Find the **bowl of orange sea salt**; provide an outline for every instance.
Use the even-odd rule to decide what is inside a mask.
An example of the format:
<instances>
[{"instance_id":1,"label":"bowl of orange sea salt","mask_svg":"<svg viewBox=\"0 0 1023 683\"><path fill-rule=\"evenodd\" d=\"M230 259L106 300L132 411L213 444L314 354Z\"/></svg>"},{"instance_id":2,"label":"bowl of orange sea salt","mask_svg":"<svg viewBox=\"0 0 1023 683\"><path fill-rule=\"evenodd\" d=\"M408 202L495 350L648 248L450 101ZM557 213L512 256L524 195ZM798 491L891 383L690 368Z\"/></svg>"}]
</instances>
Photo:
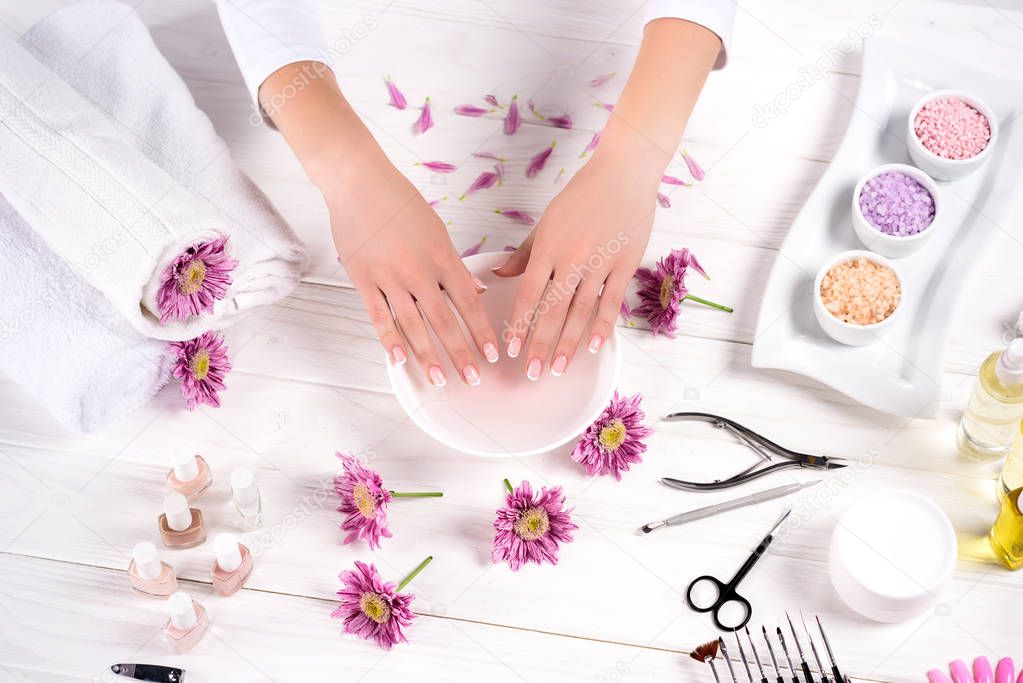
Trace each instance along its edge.
<instances>
[{"instance_id":1,"label":"bowl of orange sea salt","mask_svg":"<svg viewBox=\"0 0 1023 683\"><path fill-rule=\"evenodd\" d=\"M814 314L823 331L834 340L844 344L858 346L873 343L892 325L899 312L903 294L903 282L896 269L888 259L869 251L855 250L839 253L823 265L816 276L814 286Z\"/></svg>"}]
</instances>

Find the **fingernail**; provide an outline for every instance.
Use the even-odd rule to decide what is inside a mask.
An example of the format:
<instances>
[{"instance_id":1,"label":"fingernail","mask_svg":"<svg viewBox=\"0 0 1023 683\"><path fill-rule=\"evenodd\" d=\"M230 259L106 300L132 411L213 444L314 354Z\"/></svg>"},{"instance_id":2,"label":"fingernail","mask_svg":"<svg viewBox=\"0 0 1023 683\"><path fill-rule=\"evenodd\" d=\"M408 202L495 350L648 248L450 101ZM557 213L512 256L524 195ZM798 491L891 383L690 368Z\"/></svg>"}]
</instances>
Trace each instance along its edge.
<instances>
[{"instance_id":1,"label":"fingernail","mask_svg":"<svg viewBox=\"0 0 1023 683\"><path fill-rule=\"evenodd\" d=\"M443 387L446 382L446 378L442 369L436 365L432 365L429 369L428 374L433 385L437 387Z\"/></svg>"},{"instance_id":2,"label":"fingernail","mask_svg":"<svg viewBox=\"0 0 1023 683\"><path fill-rule=\"evenodd\" d=\"M507 353L510 358L516 358L521 350L522 342L519 337L514 337L509 341L507 349Z\"/></svg>"},{"instance_id":3,"label":"fingernail","mask_svg":"<svg viewBox=\"0 0 1023 683\"><path fill-rule=\"evenodd\" d=\"M540 359L535 358L530 360L527 370L527 376L530 380L535 381L539 378L542 368L542 363Z\"/></svg>"},{"instance_id":4,"label":"fingernail","mask_svg":"<svg viewBox=\"0 0 1023 683\"><path fill-rule=\"evenodd\" d=\"M495 344L491 342L486 342L484 345L484 354L487 361L491 363L497 362L499 358L499 353Z\"/></svg>"},{"instance_id":5,"label":"fingernail","mask_svg":"<svg viewBox=\"0 0 1023 683\"><path fill-rule=\"evenodd\" d=\"M972 683L972 678L964 662L957 659L950 663L950 671L953 683Z\"/></svg>"},{"instance_id":6,"label":"fingernail","mask_svg":"<svg viewBox=\"0 0 1023 683\"><path fill-rule=\"evenodd\" d=\"M929 683L951 683L946 675L941 671L937 669L933 669L927 672Z\"/></svg>"},{"instance_id":7,"label":"fingernail","mask_svg":"<svg viewBox=\"0 0 1023 683\"><path fill-rule=\"evenodd\" d=\"M402 347L398 346L394 346L391 351L392 362L396 365L400 366L405 364L407 360L407 357Z\"/></svg>"},{"instance_id":8,"label":"fingernail","mask_svg":"<svg viewBox=\"0 0 1023 683\"><path fill-rule=\"evenodd\" d=\"M996 683L1011 683L1015 672L1014 669L1014 663L1011 657L1005 657L998 661L996 666L995 679Z\"/></svg>"},{"instance_id":9,"label":"fingernail","mask_svg":"<svg viewBox=\"0 0 1023 683\"><path fill-rule=\"evenodd\" d=\"M560 376L565 371L568 361L566 354L561 354L556 357L551 366L551 373L555 376Z\"/></svg>"},{"instance_id":10,"label":"fingernail","mask_svg":"<svg viewBox=\"0 0 1023 683\"><path fill-rule=\"evenodd\" d=\"M597 353L601 347L602 342L602 338L598 335L593 335L590 340L588 346L588 350L592 353Z\"/></svg>"},{"instance_id":11,"label":"fingernail","mask_svg":"<svg viewBox=\"0 0 1023 683\"><path fill-rule=\"evenodd\" d=\"M485 291L489 288L487 286L482 280L475 276L473 276L472 279L478 290Z\"/></svg>"},{"instance_id":12,"label":"fingernail","mask_svg":"<svg viewBox=\"0 0 1023 683\"><path fill-rule=\"evenodd\" d=\"M975 683L994 683L994 677L990 662L987 657L982 656L975 658L973 664L973 668Z\"/></svg>"},{"instance_id":13,"label":"fingernail","mask_svg":"<svg viewBox=\"0 0 1023 683\"><path fill-rule=\"evenodd\" d=\"M478 369L471 364L464 367L462 372L465 380L470 386L475 386L480 384L480 375Z\"/></svg>"}]
</instances>

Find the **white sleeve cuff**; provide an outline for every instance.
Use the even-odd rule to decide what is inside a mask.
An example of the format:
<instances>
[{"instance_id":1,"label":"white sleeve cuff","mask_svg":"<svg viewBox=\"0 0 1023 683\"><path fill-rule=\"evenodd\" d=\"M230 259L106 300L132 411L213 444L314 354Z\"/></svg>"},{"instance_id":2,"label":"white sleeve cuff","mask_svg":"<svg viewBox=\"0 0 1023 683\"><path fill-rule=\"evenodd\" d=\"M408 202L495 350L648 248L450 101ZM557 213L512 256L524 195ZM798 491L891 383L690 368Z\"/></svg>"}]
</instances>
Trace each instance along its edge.
<instances>
[{"instance_id":1,"label":"white sleeve cuff","mask_svg":"<svg viewBox=\"0 0 1023 683\"><path fill-rule=\"evenodd\" d=\"M736 8L735 0L647 0L644 9L644 25L658 18L674 18L686 20L700 25L715 33L721 39L722 45L713 69L723 68L727 61L727 47L730 41Z\"/></svg>"}]
</instances>

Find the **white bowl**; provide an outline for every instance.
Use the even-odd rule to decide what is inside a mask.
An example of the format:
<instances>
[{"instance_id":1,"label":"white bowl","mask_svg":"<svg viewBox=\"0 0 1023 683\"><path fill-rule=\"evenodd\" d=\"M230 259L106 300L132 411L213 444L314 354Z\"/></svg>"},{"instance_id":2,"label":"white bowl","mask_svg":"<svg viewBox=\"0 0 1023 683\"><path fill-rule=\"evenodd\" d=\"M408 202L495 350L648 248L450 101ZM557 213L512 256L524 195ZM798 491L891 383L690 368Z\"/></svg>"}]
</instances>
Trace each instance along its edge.
<instances>
[{"instance_id":1,"label":"white bowl","mask_svg":"<svg viewBox=\"0 0 1023 683\"><path fill-rule=\"evenodd\" d=\"M477 386L467 386L446 360L447 385L440 388L432 387L413 358L399 367L388 362L388 375L399 403L414 423L435 440L456 450L481 457L507 457L539 454L566 444L580 435L600 414L609 402L617 385L621 364L620 342L616 330L597 354L590 353L582 343L563 376L554 376L548 372L535 382L526 378L524 352L514 359L507 357L502 344L500 361L492 365L479 357L481 381ZM511 314L520 278L499 278L489 270L509 258L506 252L476 254L464 259L465 265L489 287L482 297L491 324L500 337Z\"/></svg>"},{"instance_id":2,"label":"white bowl","mask_svg":"<svg viewBox=\"0 0 1023 683\"><path fill-rule=\"evenodd\" d=\"M907 142L909 154L915 165L937 180L944 181L958 180L972 173L982 166L991 154L991 150L997 144L998 130L998 121L990 107L980 99L963 91L946 89L932 92L922 98L909 112L907 134ZM915 133L914 122L919 111L928 101L947 97L956 97L973 107L987 118L991 133L990 138L985 148L974 157L960 160L943 158L925 148Z\"/></svg>"},{"instance_id":3,"label":"white bowl","mask_svg":"<svg viewBox=\"0 0 1023 683\"><path fill-rule=\"evenodd\" d=\"M838 520L830 542L829 571L833 587L850 608L872 620L893 623L904 621L932 610L938 595L949 582L953 574L957 555L957 542L953 526L941 508L929 499L913 491L893 489L870 494L855 502Z\"/></svg>"},{"instance_id":4,"label":"white bowl","mask_svg":"<svg viewBox=\"0 0 1023 683\"><path fill-rule=\"evenodd\" d=\"M875 168L861 178L855 187L852 200L852 222L855 233L866 248L883 255L894 258L907 256L918 249L931 237L941 216L941 202L937 185L932 178L918 168L904 164L886 164ZM859 199L864 186L868 180L887 172L900 172L919 182L930 194L934 202L935 212L932 222L922 231L914 235L902 236L886 234L871 224L862 213Z\"/></svg>"},{"instance_id":5,"label":"white bowl","mask_svg":"<svg viewBox=\"0 0 1023 683\"><path fill-rule=\"evenodd\" d=\"M818 272L814 282L814 292L813 307L815 316L823 331L834 340L847 345L862 346L875 342L885 330L891 326L895 318L900 314L906 294L905 281L891 262L884 257L869 251L859 250L852 250L837 254L824 264ZM848 323L833 316L824 305L820 292L822 280L829 270L836 265L855 259L861 256L891 268L899 281L901 296L900 301L891 315L879 322L867 325Z\"/></svg>"}]
</instances>

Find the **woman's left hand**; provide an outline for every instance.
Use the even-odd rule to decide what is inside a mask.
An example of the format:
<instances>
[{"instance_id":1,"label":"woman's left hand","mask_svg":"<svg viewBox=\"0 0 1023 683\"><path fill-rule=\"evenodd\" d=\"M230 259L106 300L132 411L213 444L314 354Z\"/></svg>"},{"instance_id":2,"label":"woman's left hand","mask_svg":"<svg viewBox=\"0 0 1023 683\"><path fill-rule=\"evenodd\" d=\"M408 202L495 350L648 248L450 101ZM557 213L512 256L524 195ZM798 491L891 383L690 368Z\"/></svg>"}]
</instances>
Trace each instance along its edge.
<instances>
[{"instance_id":1,"label":"woman's left hand","mask_svg":"<svg viewBox=\"0 0 1023 683\"><path fill-rule=\"evenodd\" d=\"M604 144L549 205L538 224L505 264L493 271L500 276L511 277L523 274L510 320L506 320L502 336L509 356L517 357L528 339L525 367L528 379L537 380L548 366L554 376L564 373L583 339L589 352L597 353L613 331L628 284L640 263L651 233L660 173L655 163L639 165L640 155L602 148Z\"/></svg>"}]
</instances>

